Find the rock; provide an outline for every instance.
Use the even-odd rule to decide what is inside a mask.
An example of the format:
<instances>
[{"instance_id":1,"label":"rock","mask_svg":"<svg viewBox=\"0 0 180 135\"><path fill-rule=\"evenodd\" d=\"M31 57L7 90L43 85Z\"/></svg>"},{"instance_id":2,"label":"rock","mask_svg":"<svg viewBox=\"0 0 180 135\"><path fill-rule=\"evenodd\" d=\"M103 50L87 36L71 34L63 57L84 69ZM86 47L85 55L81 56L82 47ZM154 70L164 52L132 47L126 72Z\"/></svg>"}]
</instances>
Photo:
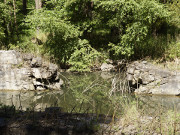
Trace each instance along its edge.
<instances>
[{"instance_id":1,"label":"rock","mask_svg":"<svg viewBox=\"0 0 180 135\"><path fill-rule=\"evenodd\" d=\"M141 73L139 70L135 70L134 72L134 76L132 75L136 81L140 81L139 80Z\"/></svg>"},{"instance_id":2,"label":"rock","mask_svg":"<svg viewBox=\"0 0 180 135\"><path fill-rule=\"evenodd\" d=\"M103 63L100 68L101 68L101 71L106 72L110 71L114 71L115 70L115 66L114 66L111 64Z\"/></svg>"},{"instance_id":3,"label":"rock","mask_svg":"<svg viewBox=\"0 0 180 135\"><path fill-rule=\"evenodd\" d=\"M61 78L59 81L60 86L63 86L64 82Z\"/></svg>"},{"instance_id":4,"label":"rock","mask_svg":"<svg viewBox=\"0 0 180 135\"><path fill-rule=\"evenodd\" d=\"M135 68L136 67L132 66L127 69L127 73L132 74L134 74Z\"/></svg>"},{"instance_id":5,"label":"rock","mask_svg":"<svg viewBox=\"0 0 180 135\"><path fill-rule=\"evenodd\" d=\"M124 71L126 69L126 65L127 63L124 59L120 60L115 60L115 61L108 59L105 60L107 61L100 66L99 65L95 65L91 68L93 72L94 71L99 71L100 70L104 72L109 72L120 71Z\"/></svg>"},{"instance_id":6,"label":"rock","mask_svg":"<svg viewBox=\"0 0 180 135\"><path fill-rule=\"evenodd\" d=\"M33 83L37 91L38 90L43 90L47 89L46 85L42 82L37 81L39 80L34 80Z\"/></svg>"},{"instance_id":7,"label":"rock","mask_svg":"<svg viewBox=\"0 0 180 135\"><path fill-rule=\"evenodd\" d=\"M33 55L29 53L27 53L23 55L24 62L25 61L31 61L33 59Z\"/></svg>"},{"instance_id":8,"label":"rock","mask_svg":"<svg viewBox=\"0 0 180 135\"><path fill-rule=\"evenodd\" d=\"M0 50L0 65L4 64L3 65L5 64L10 65L17 65L22 63L22 58L20 57L19 56L18 52L14 51L15 50L6 51Z\"/></svg>"},{"instance_id":9,"label":"rock","mask_svg":"<svg viewBox=\"0 0 180 135\"><path fill-rule=\"evenodd\" d=\"M127 74L127 80L129 81L133 81L133 75L129 74Z\"/></svg>"},{"instance_id":10,"label":"rock","mask_svg":"<svg viewBox=\"0 0 180 135\"><path fill-rule=\"evenodd\" d=\"M133 82L129 84L132 84L132 89L135 89L135 93L142 94L140 93L148 94L152 94L171 95L180 95L180 73L175 73L166 69L161 69L156 66L150 64L146 62L140 62L136 61L127 66L127 72L126 70L127 77L127 81L131 82Z\"/></svg>"},{"instance_id":11,"label":"rock","mask_svg":"<svg viewBox=\"0 0 180 135\"><path fill-rule=\"evenodd\" d=\"M42 86L38 86L37 85L36 90L41 91L46 89L48 89Z\"/></svg>"},{"instance_id":12,"label":"rock","mask_svg":"<svg viewBox=\"0 0 180 135\"><path fill-rule=\"evenodd\" d=\"M51 89L55 89L59 90L60 89L63 82L62 81L59 77L58 66L55 64L49 62L48 64L43 64L43 61L41 57L37 57L35 58L30 54L26 56L23 54L13 50L7 51L2 51L4 50L0 51L0 90L38 90ZM47 87L50 85L52 87Z\"/></svg>"},{"instance_id":13,"label":"rock","mask_svg":"<svg viewBox=\"0 0 180 135\"><path fill-rule=\"evenodd\" d=\"M32 68L32 75L36 78L41 79L42 77L40 68Z\"/></svg>"},{"instance_id":14,"label":"rock","mask_svg":"<svg viewBox=\"0 0 180 135\"><path fill-rule=\"evenodd\" d=\"M135 93L140 94L151 94L151 93L150 91L149 93L150 89L149 87L145 87L141 85L140 86L138 89L135 89Z\"/></svg>"},{"instance_id":15,"label":"rock","mask_svg":"<svg viewBox=\"0 0 180 135\"><path fill-rule=\"evenodd\" d=\"M57 74L58 73L54 71L56 70L50 71L52 70L48 70L44 68L32 68L32 74L35 78L40 79L48 79L46 80L53 78L53 76L56 76Z\"/></svg>"},{"instance_id":16,"label":"rock","mask_svg":"<svg viewBox=\"0 0 180 135\"><path fill-rule=\"evenodd\" d=\"M40 57L35 57L37 58L33 58L31 62L31 67L41 67L42 63L42 58Z\"/></svg>"},{"instance_id":17,"label":"rock","mask_svg":"<svg viewBox=\"0 0 180 135\"><path fill-rule=\"evenodd\" d=\"M55 64L50 63L48 66L50 72L53 74L58 70L58 66Z\"/></svg>"},{"instance_id":18,"label":"rock","mask_svg":"<svg viewBox=\"0 0 180 135\"><path fill-rule=\"evenodd\" d=\"M109 59L107 59L105 60L107 64L113 64L113 60Z\"/></svg>"},{"instance_id":19,"label":"rock","mask_svg":"<svg viewBox=\"0 0 180 135\"><path fill-rule=\"evenodd\" d=\"M55 83L48 86L49 89L61 89L62 84L63 86L63 82L60 78L60 81Z\"/></svg>"},{"instance_id":20,"label":"rock","mask_svg":"<svg viewBox=\"0 0 180 135\"><path fill-rule=\"evenodd\" d=\"M174 80L173 78L169 78L168 82L164 84L160 85L153 89L151 89L151 93L153 94L157 94L170 95L174 95L179 96L180 94L180 80Z\"/></svg>"},{"instance_id":21,"label":"rock","mask_svg":"<svg viewBox=\"0 0 180 135\"><path fill-rule=\"evenodd\" d=\"M56 76L54 80L55 82L56 80L56 82L60 80L60 72L57 72ZM62 80L62 85L64 83Z\"/></svg>"},{"instance_id":22,"label":"rock","mask_svg":"<svg viewBox=\"0 0 180 135\"><path fill-rule=\"evenodd\" d=\"M20 90L25 89L34 90L34 87L30 78L29 79L30 73L29 69L23 68L19 68L21 69L14 68L16 69L7 70L3 72L3 76L0 77L0 89L15 90Z\"/></svg>"},{"instance_id":23,"label":"rock","mask_svg":"<svg viewBox=\"0 0 180 135\"><path fill-rule=\"evenodd\" d=\"M173 72L168 71L164 70L156 70L156 74L157 74L163 78L166 78L173 75Z\"/></svg>"},{"instance_id":24,"label":"rock","mask_svg":"<svg viewBox=\"0 0 180 135\"><path fill-rule=\"evenodd\" d=\"M149 75L149 74L150 73L146 72L141 75L142 83L143 84L148 84L154 81L155 79L153 75ZM135 75L136 77L137 79L137 75Z\"/></svg>"}]
</instances>

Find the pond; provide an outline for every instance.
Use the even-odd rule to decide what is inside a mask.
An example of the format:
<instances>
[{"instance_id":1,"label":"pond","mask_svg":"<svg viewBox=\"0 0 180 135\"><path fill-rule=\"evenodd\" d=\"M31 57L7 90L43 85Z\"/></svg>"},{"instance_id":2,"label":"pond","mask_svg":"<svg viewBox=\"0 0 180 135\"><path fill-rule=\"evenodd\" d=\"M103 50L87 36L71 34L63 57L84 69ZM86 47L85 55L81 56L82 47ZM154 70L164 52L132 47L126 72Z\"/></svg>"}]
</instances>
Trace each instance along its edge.
<instances>
[{"instance_id":1,"label":"pond","mask_svg":"<svg viewBox=\"0 0 180 135\"><path fill-rule=\"evenodd\" d=\"M62 88L62 90L56 91L36 91L38 92L32 91L3 91L5 90L0 91L0 105L11 106L15 106L19 110L31 110L42 111L48 107L61 107L64 112L87 113L106 114L113 114L113 112L116 108L117 102L122 109L124 104L128 103L132 103L138 101L139 107L143 109L153 113L160 107L166 110L172 110L176 109L176 111L180 113L180 97L170 96L164 96L136 95L131 93L128 89L128 83L126 82L124 74L118 73L95 72L93 73L88 73L82 74L74 73L62 73L61 76L66 84Z\"/></svg>"}]
</instances>

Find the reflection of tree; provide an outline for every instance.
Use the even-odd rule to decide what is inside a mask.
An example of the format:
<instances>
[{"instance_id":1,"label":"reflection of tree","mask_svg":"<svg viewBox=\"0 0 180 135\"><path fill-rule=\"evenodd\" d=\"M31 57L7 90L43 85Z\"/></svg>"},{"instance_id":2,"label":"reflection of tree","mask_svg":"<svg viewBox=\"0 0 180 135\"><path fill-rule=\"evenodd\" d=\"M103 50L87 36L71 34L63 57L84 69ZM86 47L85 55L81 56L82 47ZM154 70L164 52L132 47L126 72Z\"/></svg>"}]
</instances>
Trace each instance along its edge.
<instances>
[{"instance_id":1,"label":"reflection of tree","mask_svg":"<svg viewBox=\"0 0 180 135\"><path fill-rule=\"evenodd\" d=\"M148 112L148 113L152 112L150 113L155 113L157 110L162 109L163 112L163 109L166 113L168 109L169 110L174 110L174 109L178 112L180 112L180 99L179 97L163 96L154 96L156 95L148 96L142 96L144 95L140 96L139 95L137 96L140 102L142 102L142 103L141 107L145 109L144 110Z\"/></svg>"},{"instance_id":2,"label":"reflection of tree","mask_svg":"<svg viewBox=\"0 0 180 135\"><path fill-rule=\"evenodd\" d=\"M65 112L86 112L87 110L91 112L92 113L104 113L109 112L110 107L111 109L111 104L112 100L109 96L109 93L112 89L112 85L119 89L120 89L119 84L120 84L118 81L122 76L111 74L109 74L109 77L105 78L101 75L103 74L99 72L95 73L77 74L65 73L66 81L68 81L68 86L63 88L59 91L40 91L32 92L34 91L9 92L5 93L3 91L0 95L1 98L0 101L6 105L14 105L18 109L26 110L27 108L33 110L43 110L47 107L57 106L58 107L62 107ZM112 84L112 80L116 79L115 84ZM113 98L113 96L115 91L114 90L111 94ZM6 96L3 96L4 93ZM7 98L4 97L9 97Z\"/></svg>"}]
</instances>

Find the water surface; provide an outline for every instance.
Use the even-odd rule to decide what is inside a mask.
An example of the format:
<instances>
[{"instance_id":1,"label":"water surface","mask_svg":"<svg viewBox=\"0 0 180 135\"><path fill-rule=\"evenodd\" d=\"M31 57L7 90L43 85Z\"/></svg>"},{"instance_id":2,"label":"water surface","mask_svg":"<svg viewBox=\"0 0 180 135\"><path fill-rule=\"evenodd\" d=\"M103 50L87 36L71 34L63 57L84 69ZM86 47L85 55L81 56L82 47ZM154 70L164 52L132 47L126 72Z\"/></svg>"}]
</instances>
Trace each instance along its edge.
<instances>
[{"instance_id":1,"label":"water surface","mask_svg":"<svg viewBox=\"0 0 180 135\"><path fill-rule=\"evenodd\" d=\"M143 95L139 95L129 94L127 84L125 78L123 74L113 73L108 73L96 72L94 73L78 74L66 73L62 73L62 77L66 84L62 89L58 91L50 91L52 90L44 91L8 91L0 90L0 105L3 106L3 105L10 106L14 106L18 109L23 110L34 110L38 111L43 110L48 107L61 107L64 112L90 113L94 113L103 114L112 113L114 108L113 101L108 98L115 95L118 100L119 104L121 104L128 101L128 102L139 101L142 108L148 111L155 112L160 106L166 110L177 110L180 114L180 97L170 96L157 96Z\"/></svg>"}]
</instances>

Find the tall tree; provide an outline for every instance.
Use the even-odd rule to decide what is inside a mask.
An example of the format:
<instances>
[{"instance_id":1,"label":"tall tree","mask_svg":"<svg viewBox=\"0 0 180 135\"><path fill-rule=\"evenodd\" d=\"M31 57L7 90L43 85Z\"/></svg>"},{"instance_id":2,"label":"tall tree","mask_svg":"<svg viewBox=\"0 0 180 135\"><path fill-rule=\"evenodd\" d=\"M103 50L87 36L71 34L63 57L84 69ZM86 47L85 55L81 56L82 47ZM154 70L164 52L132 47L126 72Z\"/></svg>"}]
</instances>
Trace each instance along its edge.
<instances>
[{"instance_id":1,"label":"tall tree","mask_svg":"<svg viewBox=\"0 0 180 135\"><path fill-rule=\"evenodd\" d=\"M35 0L36 9L41 9L42 7L42 1L40 0Z\"/></svg>"}]
</instances>

